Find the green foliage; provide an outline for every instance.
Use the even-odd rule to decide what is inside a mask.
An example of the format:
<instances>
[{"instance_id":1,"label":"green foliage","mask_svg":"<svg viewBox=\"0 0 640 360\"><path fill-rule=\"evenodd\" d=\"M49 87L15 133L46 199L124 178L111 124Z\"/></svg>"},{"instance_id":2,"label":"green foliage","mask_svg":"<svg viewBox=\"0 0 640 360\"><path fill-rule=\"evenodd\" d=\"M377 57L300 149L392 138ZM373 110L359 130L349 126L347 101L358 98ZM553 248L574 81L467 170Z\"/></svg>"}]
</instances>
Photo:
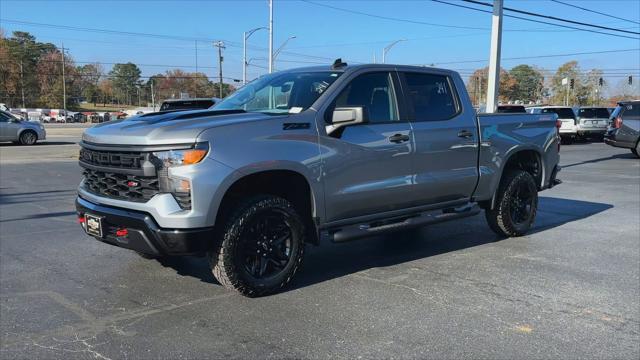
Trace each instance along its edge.
<instances>
[{"instance_id":1,"label":"green foliage","mask_svg":"<svg viewBox=\"0 0 640 360\"><path fill-rule=\"evenodd\" d=\"M544 76L539 71L528 65L523 64L514 67L508 72L513 82L513 86L510 90L509 98L512 100L520 100L526 103L540 99L543 91Z\"/></svg>"},{"instance_id":2,"label":"green foliage","mask_svg":"<svg viewBox=\"0 0 640 360\"><path fill-rule=\"evenodd\" d=\"M109 74L112 80L115 96L123 103L132 104L132 100L137 93L137 87L141 85L140 76L141 76L141 72L137 65L130 62L123 64L115 64Z\"/></svg>"}]
</instances>

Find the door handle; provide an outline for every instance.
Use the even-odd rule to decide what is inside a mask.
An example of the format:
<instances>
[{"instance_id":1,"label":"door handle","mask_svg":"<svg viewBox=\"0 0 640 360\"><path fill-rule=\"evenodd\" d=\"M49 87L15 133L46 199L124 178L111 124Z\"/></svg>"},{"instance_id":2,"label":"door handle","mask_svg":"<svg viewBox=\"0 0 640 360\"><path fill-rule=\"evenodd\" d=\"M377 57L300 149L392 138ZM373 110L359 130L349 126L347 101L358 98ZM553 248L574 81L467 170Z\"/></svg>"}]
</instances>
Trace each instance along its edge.
<instances>
[{"instance_id":1,"label":"door handle","mask_svg":"<svg viewBox=\"0 0 640 360\"><path fill-rule=\"evenodd\" d=\"M470 131L466 130L462 130L458 132L457 136L463 138L469 138L473 137L473 133Z\"/></svg>"},{"instance_id":2,"label":"door handle","mask_svg":"<svg viewBox=\"0 0 640 360\"><path fill-rule=\"evenodd\" d=\"M409 141L410 137L408 135L400 134L394 134L388 138L389 141L395 143L399 143L407 141Z\"/></svg>"}]
</instances>

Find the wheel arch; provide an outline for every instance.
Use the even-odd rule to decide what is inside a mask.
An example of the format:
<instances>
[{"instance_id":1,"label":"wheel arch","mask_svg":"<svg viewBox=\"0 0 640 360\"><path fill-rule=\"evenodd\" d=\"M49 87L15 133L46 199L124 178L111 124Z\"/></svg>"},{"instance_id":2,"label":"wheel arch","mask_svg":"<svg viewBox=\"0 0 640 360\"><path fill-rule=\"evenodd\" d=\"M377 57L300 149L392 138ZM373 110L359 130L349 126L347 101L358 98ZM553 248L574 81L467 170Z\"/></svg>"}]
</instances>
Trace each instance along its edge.
<instances>
[{"instance_id":1,"label":"wheel arch","mask_svg":"<svg viewBox=\"0 0 640 360\"><path fill-rule=\"evenodd\" d=\"M31 128L22 128L18 131L17 136L17 140L19 140L23 133L27 132L28 131L33 132L36 136L36 140L40 140L39 136L37 131Z\"/></svg>"},{"instance_id":2,"label":"wheel arch","mask_svg":"<svg viewBox=\"0 0 640 360\"><path fill-rule=\"evenodd\" d=\"M495 205L495 200L500 183L504 177L508 170L518 169L526 171L532 175L539 190L543 189L546 176L544 160L540 149L531 146L529 147L519 147L511 151L505 156L504 165L500 167L500 171L496 175L491 185L492 195L491 199L483 204L483 207L493 209Z\"/></svg>"},{"instance_id":3,"label":"wheel arch","mask_svg":"<svg viewBox=\"0 0 640 360\"><path fill-rule=\"evenodd\" d=\"M235 177L227 186L215 212L215 225L218 226L226 217L241 198L261 194L268 194L282 197L291 202L302 217L308 230L308 241L317 245L317 225L320 214L320 199L309 178L299 171L288 168L272 168L270 169L254 169L254 171L246 171L237 172Z\"/></svg>"}]
</instances>

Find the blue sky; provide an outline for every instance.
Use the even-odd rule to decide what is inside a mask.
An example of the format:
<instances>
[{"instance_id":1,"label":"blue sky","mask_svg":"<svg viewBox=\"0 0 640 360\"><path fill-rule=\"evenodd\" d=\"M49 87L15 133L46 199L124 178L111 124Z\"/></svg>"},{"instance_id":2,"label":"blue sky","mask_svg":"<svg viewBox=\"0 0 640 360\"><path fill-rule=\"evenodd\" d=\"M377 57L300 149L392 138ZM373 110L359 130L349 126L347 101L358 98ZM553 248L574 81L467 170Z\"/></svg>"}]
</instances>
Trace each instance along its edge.
<instances>
[{"instance_id":1,"label":"blue sky","mask_svg":"<svg viewBox=\"0 0 640 360\"><path fill-rule=\"evenodd\" d=\"M241 78L242 32L268 23L268 4L266 0L242 1L23 1L1 0L0 7L1 26L8 35L15 30L28 31L41 40L65 45L76 61L112 63L129 61L140 64L144 75L150 75L177 67L192 71L196 68L196 41L98 33L13 23L9 20L166 35L203 39L197 42L198 68L211 76L217 75L217 62L215 50L208 39L226 40L224 71L226 77ZM381 19L342 11L299 0L274 0L275 47L290 36L295 35L279 58L278 69L326 63L339 56L352 62L373 62L374 53L379 62L382 48L392 40L409 39L398 44L388 53L387 63L430 64L459 70L463 75L485 65L487 61L467 62L460 61L488 59L491 15L430 1L311 1L322 4L375 15L475 29L444 27ZM566 29L505 17L502 58L640 48L640 41ZM506 69L524 62L550 71L573 58L578 59L583 70L603 68L614 86L627 74L640 79L640 51L502 61ZM640 25L599 15L546 0L528 1L505 0L505 6L595 24L640 32ZM640 22L640 1L563 1ZM254 34L250 41L249 58L255 58L249 70L249 79L266 73L268 32L263 30Z\"/></svg>"}]
</instances>

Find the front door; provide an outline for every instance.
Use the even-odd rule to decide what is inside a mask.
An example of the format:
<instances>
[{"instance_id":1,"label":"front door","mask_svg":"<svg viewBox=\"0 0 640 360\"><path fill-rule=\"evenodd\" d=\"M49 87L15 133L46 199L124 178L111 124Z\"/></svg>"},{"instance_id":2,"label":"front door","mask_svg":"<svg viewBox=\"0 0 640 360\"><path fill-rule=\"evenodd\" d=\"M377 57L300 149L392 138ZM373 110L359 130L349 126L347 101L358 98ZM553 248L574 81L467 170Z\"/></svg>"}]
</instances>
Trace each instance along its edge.
<instances>
[{"instance_id":1,"label":"front door","mask_svg":"<svg viewBox=\"0 0 640 360\"><path fill-rule=\"evenodd\" d=\"M406 96L407 104L416 146L416 153L413 159L413 170L415 174L414 205L432 204L469 198L474 191L478 178L478 150L477 145L478 139L476 117L474 109L463 109L456 89L462 89L464 85L454 83L455 79L446 73L414 72L402 72L401 77Z\"/></svg>"},{"instance_id":2,"label":"front door","mask_svg":"<svg viewBox=\"0 0 640 360\"><path fill-rule=\"evenodd\" d=\"M353 77L334 99L325 113L325 120L330 121L333 109L343 107L362 107L368 122L364 124L349 126L335 134L320 136L320 143L324 164L323 171L327 222L399 209L408 206L411 200L411 156L413 152L413 142L410 125L398 103L399 83L395 71L378 71L358 74Z\"/></svg>"}]
</instances>

